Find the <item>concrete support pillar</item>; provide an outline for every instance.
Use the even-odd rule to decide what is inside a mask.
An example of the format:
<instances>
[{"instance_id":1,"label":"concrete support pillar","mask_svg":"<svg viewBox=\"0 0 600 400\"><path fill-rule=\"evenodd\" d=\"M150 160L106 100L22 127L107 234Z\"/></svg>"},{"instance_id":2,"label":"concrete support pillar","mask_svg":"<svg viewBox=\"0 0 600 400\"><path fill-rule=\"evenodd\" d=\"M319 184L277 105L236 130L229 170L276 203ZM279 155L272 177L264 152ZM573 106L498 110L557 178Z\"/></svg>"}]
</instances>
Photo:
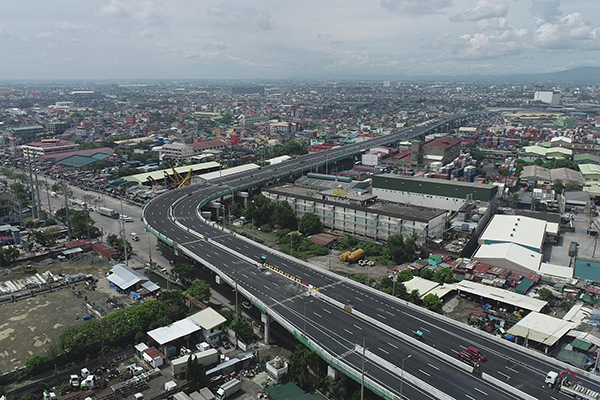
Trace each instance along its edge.
<instances>
[{"instance_id":1,"label":"concrete support pillar","mask_svg":"<svg viewBox=\"0 0 600 400\"><path fill-rule=\"evenodd\" d=\"M264 340L267 345L270 343L270 316L267 314L261 314L261 319L264 324Z\"/></svg>"}]
</instances>

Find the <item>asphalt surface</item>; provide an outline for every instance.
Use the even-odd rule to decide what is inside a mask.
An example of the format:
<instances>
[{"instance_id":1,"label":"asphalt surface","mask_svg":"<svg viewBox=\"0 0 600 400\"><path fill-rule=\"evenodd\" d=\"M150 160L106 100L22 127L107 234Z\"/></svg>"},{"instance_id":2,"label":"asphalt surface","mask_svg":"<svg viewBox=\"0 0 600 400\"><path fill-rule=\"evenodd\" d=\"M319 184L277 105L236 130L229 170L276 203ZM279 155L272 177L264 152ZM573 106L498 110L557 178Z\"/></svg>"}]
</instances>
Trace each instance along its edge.
<instances>
[{"instance_id":1,"label":"asphalt surface","mask_svg":"<svg viewBox=\"0 0 600 400\"><path fill-rule=\"evenodd\" d=\"M399 367L402 358L411 355L405 366L407 372L456 398L507 398L507 394L488 385L480 379L460 371L415 347L413 343L401 341L377 327L369 326L343 311L330 307L318 299L306 304L306 318L304 312L305 290L271 270L260 271L253 265L211 243L215 241L224 245L233 252L237 252L258 261L264 251L242 239L202 222L198 217L197 208L208 199L235 189L239 190L260 184L277 176L283 177L354 153L358 153L370 147L408 138L426 131L428 127L416 127L397 134L329 151L327 155L316 153L255 171L222 178L203 185L197 185L169 192L150 202L143 211L148 225L232 277L237 276L239 285L310 337L332 355L342 358L355 369L360 370L360 358L350 352L354 344L361 344L363 336L367 338L367 349ZM425 332L425 342L452 357L469 346L475 346L488 355L488 361L482 364L482 371L540 399L562 396L544 387L543 378L548 370L560 370L557 366L482 336L468 329L431 316L403 303L343 281L271 252L267 257L270 264L319 288L321 293L345 304L353 303L356 309L397 330L409 334L418 329ZM380 367L368 363L368 375L395 393L399 394L399 377ZM402 393L409 398L429 398L405 381ZM208 242L177 226L169 217L169 207L177 201L172 211L173 218L188 228L208 237ZM581 377L583 384L595 390L600 390L597 384Z\"/></svg>"}]
</instances>

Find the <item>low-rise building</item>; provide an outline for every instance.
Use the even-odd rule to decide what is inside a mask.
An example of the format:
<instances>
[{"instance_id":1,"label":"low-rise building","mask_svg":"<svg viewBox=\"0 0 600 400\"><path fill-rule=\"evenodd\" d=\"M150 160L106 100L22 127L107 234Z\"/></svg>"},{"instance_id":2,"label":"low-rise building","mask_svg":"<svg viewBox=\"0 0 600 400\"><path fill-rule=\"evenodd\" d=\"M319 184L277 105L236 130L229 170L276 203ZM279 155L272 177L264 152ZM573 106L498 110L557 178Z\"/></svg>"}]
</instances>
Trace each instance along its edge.
<instances>
[{"instance_id":1,"label":"low-rise building","mask_svg":"<svg viewBox=\"0 0 600 400\"><path fill-rule=\"evenodd\" d=\"M170 143L162 146L161 155L164 159L179 160L185 160L193 156L195 153L194 149L189 145L178 143Z\"/></svg>"},{"instance_id":2,"label":"low-rise building","mask_svg":"<svg viewBox=\"0 0 600 400\"><path fill-rule=\"evenodd\" d=\"M383 200L411 206L458 211L469 201L488 203L495 209L498 187L493 185L426 178L422 178L391 174L373 175L373 183L372 194Z\"/></svg>"},{"instance_id":3,"label":"low-rise building","mask_svg":"<svg viewBox=\"0 0 600 400\"><path fill-rule=\"evenodd\" d=\"M600 166L593 164L580 164L579 168L585 180L584 189L585 191L589 192L592 197L600 196Z\"/></svg>"},{"instance_id":4,"label":"low-rise building","mask_svg":"<svg viewBox=\"0 0 600 400\"><path fill-rule=\"evenodd\" d=\"M60 139L45 139L40 142L33 142L21 146L22 153L25 158L30 157L41 157L49 155L79 151L79 144L73 142L58 140Z\"/></svg>"}]
</instances>

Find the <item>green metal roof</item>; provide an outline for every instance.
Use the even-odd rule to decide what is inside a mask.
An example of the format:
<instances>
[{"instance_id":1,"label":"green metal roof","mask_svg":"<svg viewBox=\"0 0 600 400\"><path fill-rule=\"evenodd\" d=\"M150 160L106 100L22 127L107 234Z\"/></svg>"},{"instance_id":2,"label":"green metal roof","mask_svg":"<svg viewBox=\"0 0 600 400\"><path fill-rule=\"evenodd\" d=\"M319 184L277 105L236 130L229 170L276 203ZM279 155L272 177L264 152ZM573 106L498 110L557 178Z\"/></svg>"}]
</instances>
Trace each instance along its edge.
<instances>
[{"instance_id":1,"label":"green metal roof","mask_svg":"<svg viewBox=\"0 0 600 400\"><path fill-rule=\"evenodd\" d=\"M515 288L515 292L521 294L525 294L531 287L534 283L534 280L533 280L529 278L523 278L519 285Z\"/></svg>"},{"instance_id":2,"label":"green metal roof","mask_svg":"<svg viewBox=\"0 0 600 400\"><path fill-rule=\"evenodd\" d=\"M600 157L593 154L587 153L583 153L585 154L578 154L574 155L574 162L579 163L586 163L600 165Z\"/></svg>"},{"instance_id":3,"label":"green metal roof","mask_svg":"<svg viewBox=\"0 0 600 400\"><path fill-rule=\"evenodd\" d=\"M78 155L74 155L63 159L58 162L58 164L79 168L92 164L96 162L101 161L111 156L104 153L96 153L90 156Z\"/></svg>"},{"instance_id":4,"label":"green metal roof","mask_svg":"<svg viewBox=\"0 0 600 400\"><path fill-rule=\"evenodd\" d=\"M587 351L591 346L591 343L584 340L582 340L577 338L570 344L575 348L583 351Z\"/></svg>"},{"instance_id":5,"label":"green metal roof","mask_svg":"<svg viewBox=\"0 0 600 400\"><path fill-rule=\"evenodd\" d=\"M594 260L590 260L586 259L576 258L574 264L573 277L588 280L596 282L600 282L600 262Z\"/></svg>"},{"instance_id":6,"label":"green metal roof","mask_svg":"<svg viewBox=\"0 0 600 400\"><path fill-rule=\"evenodd\" d=\"M496 196L498 188L494 185L441 180L440 179L420 178L391 174L373 175L373 188L411 192L429 195L443 196L464 199L471 194L474 200L489 202Z\"/></svg>"}]
</instances>

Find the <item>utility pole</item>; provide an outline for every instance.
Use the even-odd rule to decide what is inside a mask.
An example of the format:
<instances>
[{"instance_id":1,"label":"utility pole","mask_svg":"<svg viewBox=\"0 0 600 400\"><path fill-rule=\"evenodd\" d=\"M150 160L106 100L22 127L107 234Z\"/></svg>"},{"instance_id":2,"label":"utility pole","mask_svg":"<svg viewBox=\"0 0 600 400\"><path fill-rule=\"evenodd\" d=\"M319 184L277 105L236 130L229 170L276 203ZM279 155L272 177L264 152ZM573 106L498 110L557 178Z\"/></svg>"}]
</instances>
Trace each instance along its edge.
<instances>
[{"instance_id":1,"label":"utility pole","mask_svg":"<svg viewBox=\"0 0 600 400\"><path fill-rule=\"evenodd\" d=\"M32 217L35 219L39 219L39 216L37 212L36 198L35 191L33 183L32 167L31 162L30 152L28 150L28 157L27 155L28 163L29 177L32 203Z\"/></svg>"},{"instance_id":2,"label":"utility pole","mask_svg":"<svg viewBox=\"0 0 600 400\"><path fill-rule=\"evenodd\" d=\"M35 181L35 187L37 195L38 214L38 218L42 219L41 218L42 214L42 209L40 195L38 179L38 174L37 169L38 171L37 164L36 156L34 153L34 163L35 171L34 169Z\"/></svg>"},{"instance_id":3,"label":"utility pole","mask_svg":"<svg viewBox=\"0 0 600 400\"><path fill-rule=\"evenodd\" d=\"M239 315L238 296L238 264L236 264L235 277L235 298L236 296L235 303L235 310L236 320L239 320Z\"/></svg>"},{"instance_id":4,"label":"utility pole","mask_svg":"<svg viewBox=\"0 0 600 400\"><path fill-rule=\"evenodd\" d=\"M120 197L121 213L120 215L122 227L122 232L121 230L122 236L124 250L125 264L126 265L128 266L128 253L126 235L125 223L125 219L121 217L125 214L123 214L123 200L121 195Z\"/></svg>"},{"instance_id":5,"label":"utility pole","mask_svg":"<svg viewBox=\"0 0 600 400\"><path fill-rule=\"evenodd\" d=\"M412 355L410 353L408 356L402 359L401 372L400 391L400 399L402 399L403 381L404 368L404 364L405 360L409 359Z\"/></svg>"},{"instance_id":6,"label":"utility pole","mask_svg":"<svg viewBox=\"0 0 600 400\"><path fill-rule=\"evenodd\" d=\"M70 221L70 217L68 203L68 197L67 193L68 189L67 184L63 184L63 188L65 203L65 207L67 223L68 235L68 241L70 242L72 239L72 229Z\"/></svg>"},{"instance_id":7,"label":"utility pole","mask_svg":"<svg viewBox=\"0 0 600 400\"><path fill-rule=\"evenodd\" d=\"M366 342L366 338L363 337L362 356L362 364L361 383L361 400L364 400L364 389L365 369L365 362Z\"/></svg>"},{"instance_id":8,"label":"utility pole","mask_svg":"<svg viewBox=\"0 0 600 400\"><path fill-rule=\"evenodd\" d=\"M51 215L52 211L52 210L50 198L50 188L48 185L47 180L45 180L45 187L47 195L48 205L49 212Z\"/></svg>"},{"instance_id":9,"label":"utility pole","mask_svg":"<svg viewBox=\"0 0 600 400\"><path fill-rule=\"evenodd\" d=\"M152 266L152 261L151 246L151 242L150 235L147 235L148 239L148 245L149 257L149 261Z\"/></svg>"}]
</instances>

